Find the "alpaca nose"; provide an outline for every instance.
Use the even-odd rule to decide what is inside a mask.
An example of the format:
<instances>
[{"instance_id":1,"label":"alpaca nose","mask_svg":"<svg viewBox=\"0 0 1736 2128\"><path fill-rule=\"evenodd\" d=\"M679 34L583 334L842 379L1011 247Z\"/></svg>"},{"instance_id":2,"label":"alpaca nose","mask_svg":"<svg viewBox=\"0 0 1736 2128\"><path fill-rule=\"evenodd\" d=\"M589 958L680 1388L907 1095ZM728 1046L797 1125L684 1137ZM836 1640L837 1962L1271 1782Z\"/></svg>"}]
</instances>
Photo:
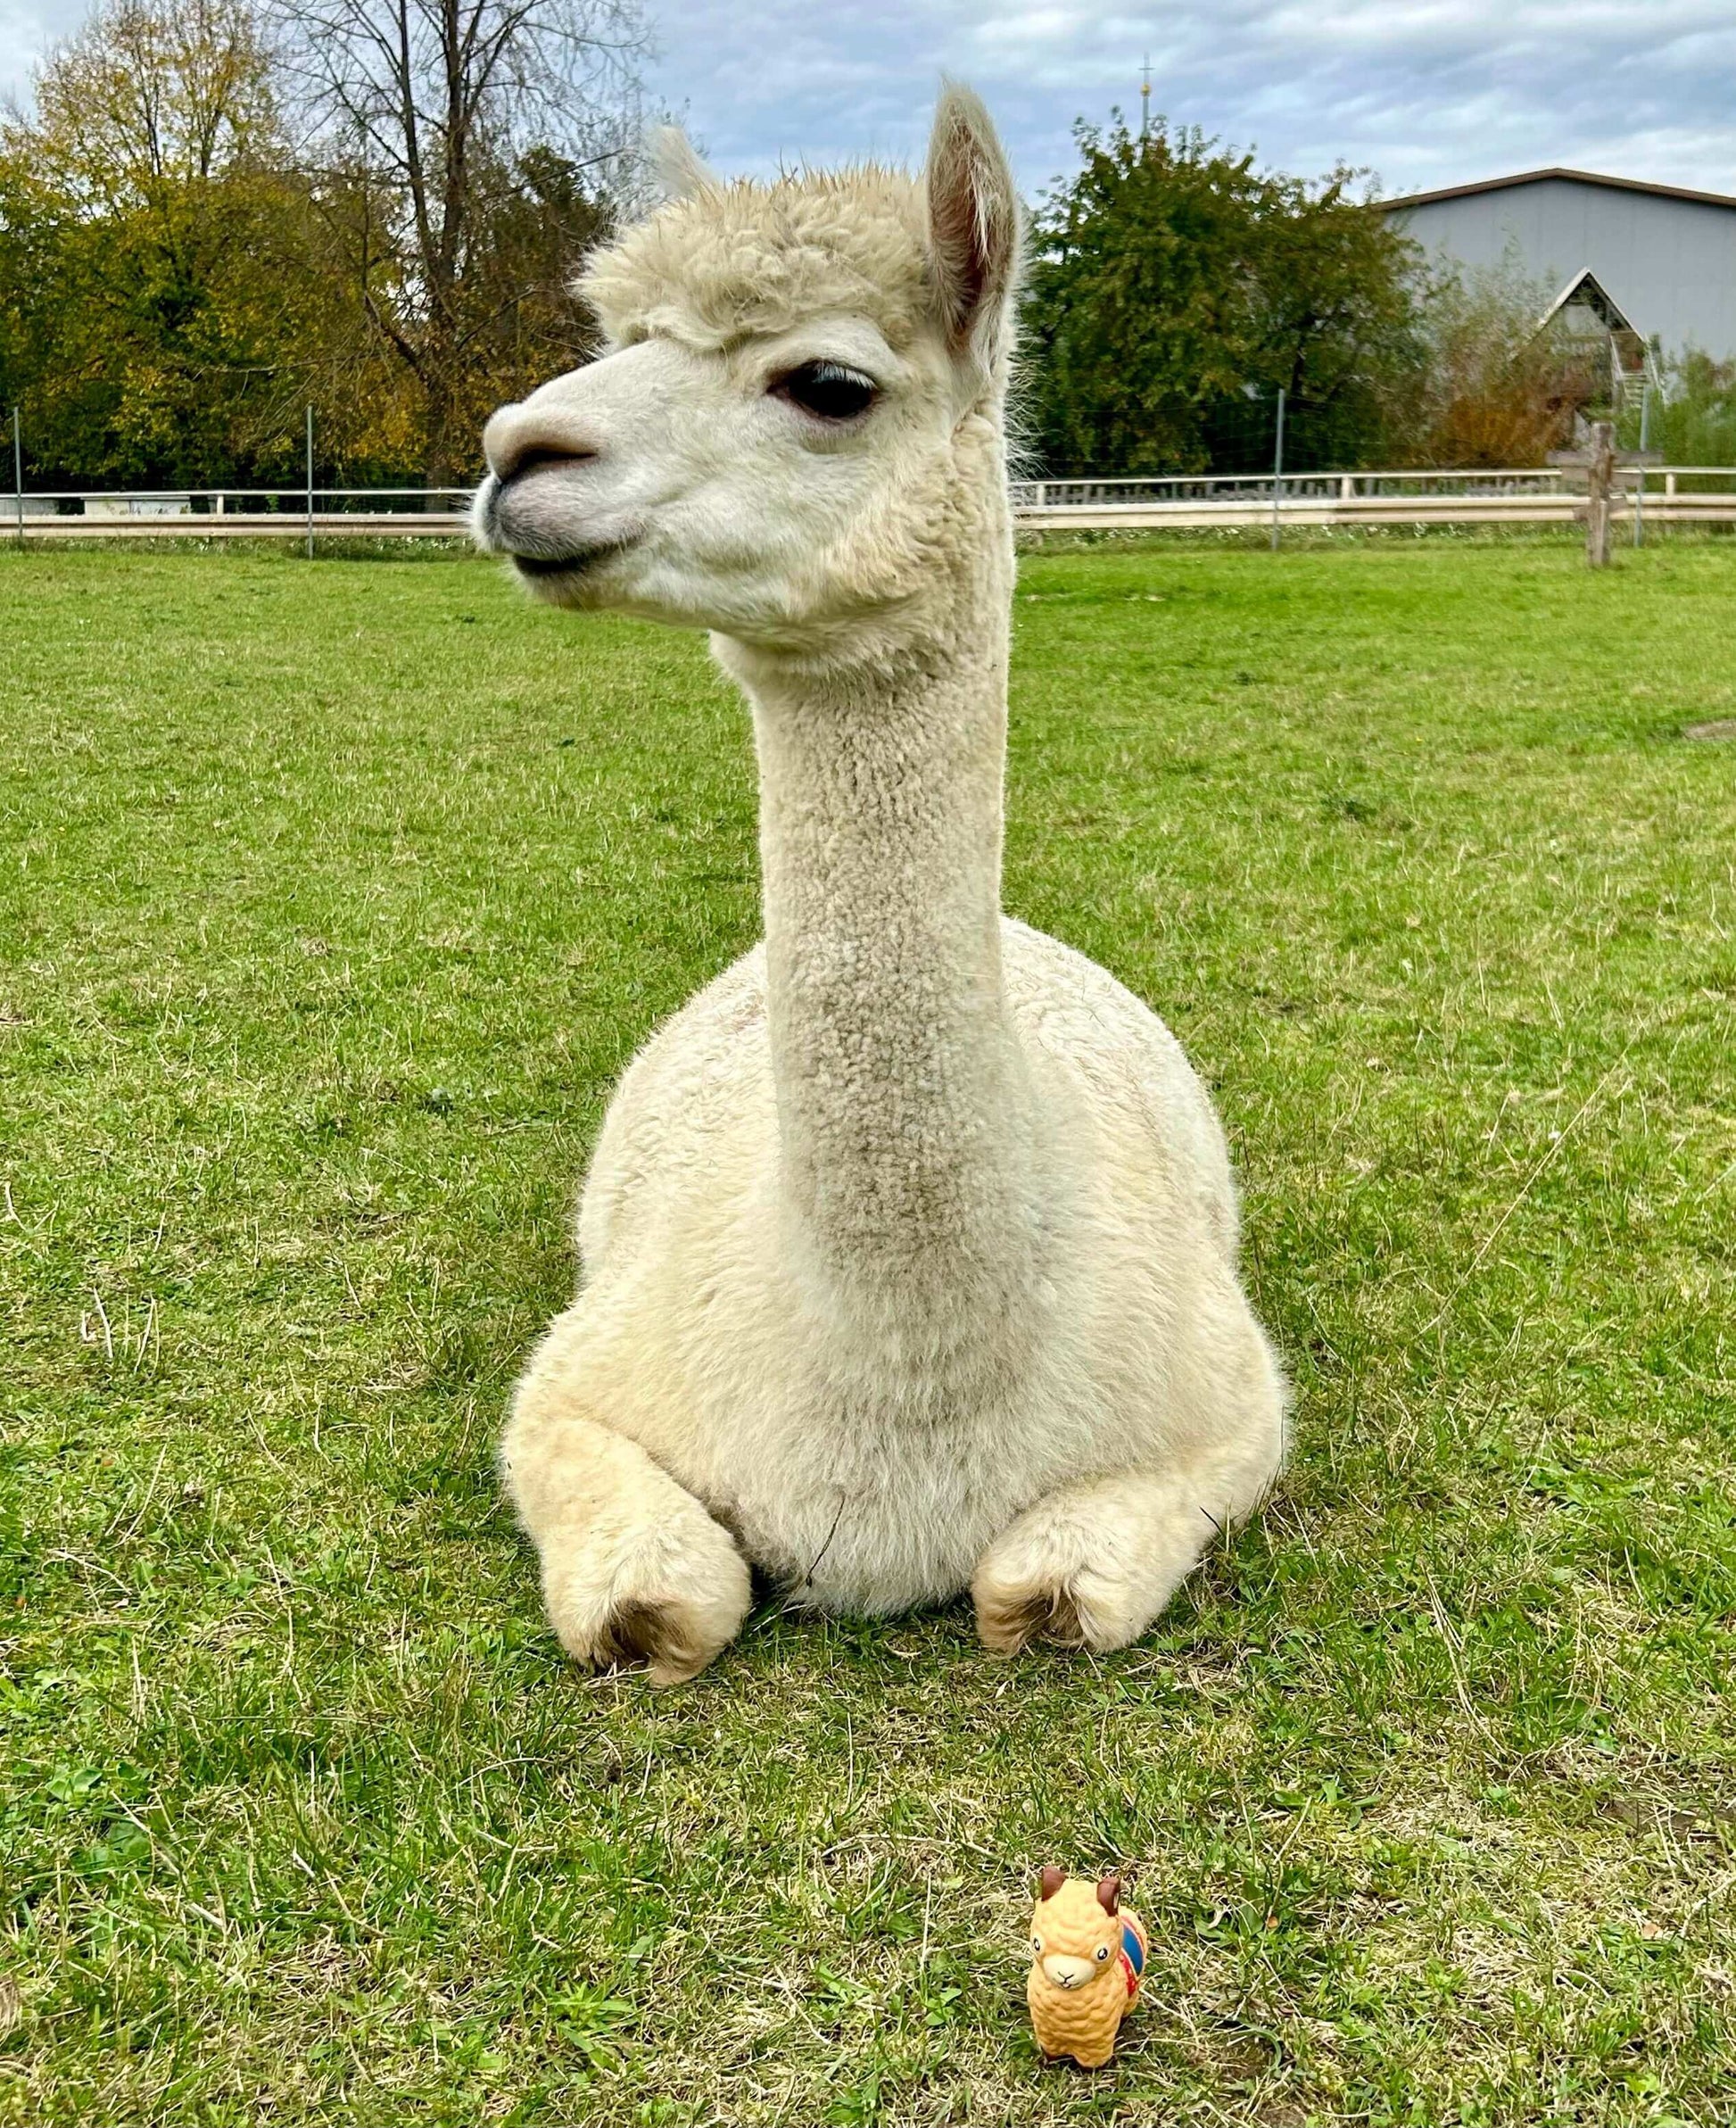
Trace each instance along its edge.
<instances>
[{"instance_id":1,"label":"alpaca nose","mask_svg":"<svg viewBox=\"0 0 1736 2128\"><path fill-rule=\"evenodd\" d=\"M543 465L579 463L599 456L599 448L593 435L574 411L529 402L500 408L486 423L483 439L484 454L492 472L502 484Z\"/></svg>"}]
</instances>

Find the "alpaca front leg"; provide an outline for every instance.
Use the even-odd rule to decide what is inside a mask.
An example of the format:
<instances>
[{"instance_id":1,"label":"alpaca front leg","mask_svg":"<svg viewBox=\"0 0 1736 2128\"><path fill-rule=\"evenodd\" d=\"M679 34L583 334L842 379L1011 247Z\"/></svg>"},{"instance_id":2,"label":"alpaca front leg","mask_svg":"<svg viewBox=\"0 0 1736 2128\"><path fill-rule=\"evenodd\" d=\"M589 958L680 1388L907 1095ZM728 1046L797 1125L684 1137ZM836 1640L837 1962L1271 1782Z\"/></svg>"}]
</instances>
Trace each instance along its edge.
<instances>
[{"instance_id":1,"label":"alpaca front leg","mask_svg":"<svg viewBox=\"0 0 1736 2128\"><path fill-rule=\"evenodd\" d=\"M1102 1652L1128 1645L1148 1628L1226 1522L1231 1503L1210 1497L1196 1478L1130 1472L1059 1488L1021 1515L985 1553L971 1579L980 1637L994 1652L1012 1653L1037 1636Z\"/></svg>"},{"instance_id":2,"label":"alpaca front leg","mask_svg":"<svg viewBox=\"0 0 1736 2128\"><path fill-rule=\"evenodd\" d=\"M701 1670L739 1631L750 1606L749 1569L733 1541L701 1504L634 1442L600 1423L572 1413L533 1370L521 1387L500 1448L505 1485L540 1555L544 1606L563 1648L576 1662L593 1668L643 1657L654 1685L682 1683Z\"/></svg>"}]
</instances>

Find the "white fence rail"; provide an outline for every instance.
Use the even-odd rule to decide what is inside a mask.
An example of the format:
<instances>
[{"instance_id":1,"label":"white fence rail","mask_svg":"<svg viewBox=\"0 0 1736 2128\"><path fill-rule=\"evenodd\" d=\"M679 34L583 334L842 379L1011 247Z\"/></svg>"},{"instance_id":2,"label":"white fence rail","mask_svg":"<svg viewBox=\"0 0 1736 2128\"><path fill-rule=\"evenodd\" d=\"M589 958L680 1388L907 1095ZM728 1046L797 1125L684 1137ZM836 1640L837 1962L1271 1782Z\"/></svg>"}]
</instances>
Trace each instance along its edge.
<instances>
[{"instance_id":1,"label":"white fence rail","mask_svg":"<svg viewBox=\"0 0 1736 2128\"><path fill-rule=\"evenodd\" d=\"M1205 529L1279 525L1288 527L1571 523L1580 501L1556 469L1291 473L1275 484L1271 476L1213 476L1015 482L1011 492L1017 522L1028 529ZM269 490L221 489L117 493L84 491L15 494L9 499L12 534L21 541L182 537L205 538L463 537L467 527L468 489ZM1623 471L1616 505L1630 511L1641 504L1647 524L1736 524L1736 468L1656 467Z\"/></svg>"},{"instance_id":2,"label":"white fence rail","mask_svg":"<svg viewBox=\"0 0 1736 2128\"><path fill-rule=\"evenodd\" d=\"M80 491L15 494L10 500L13 534L25 540L155 537L457 537L465 534L472 490L407 488L279 490L226 489L118 493Z\"/></svg>"},{"instance_id":3,"label":"white fence rail","mask_svg":"<svg viewBox=\"0 0 1736 2128\"><path fill-rule=\"evenodd\" d=\"M1012 492L1020 524L1034 529L1228 528L1280 524L1286 526L1473 525L1571 523L1581 501L1557 469L1509 468L1494 470L1320 472L1270 476L1176 476L1016 483ZM1736 523L1736 468L1658 467L1622 471L1619 505L1631 508L1641 496L1648 523Z\"/></svg>"}]
</instances>

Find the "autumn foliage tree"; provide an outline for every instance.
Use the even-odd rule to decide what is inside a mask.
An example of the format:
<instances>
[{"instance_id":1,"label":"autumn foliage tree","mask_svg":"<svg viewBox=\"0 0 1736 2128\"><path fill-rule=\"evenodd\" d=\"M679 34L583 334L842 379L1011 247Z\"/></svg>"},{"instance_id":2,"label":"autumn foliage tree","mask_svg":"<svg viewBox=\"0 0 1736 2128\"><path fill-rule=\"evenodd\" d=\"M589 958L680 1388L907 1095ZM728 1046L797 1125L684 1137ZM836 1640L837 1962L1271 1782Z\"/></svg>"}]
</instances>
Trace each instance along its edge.
<instances>
[{"instance_id":1,"label":"autumn foliage tree","mask_svg":"<svg viewBox=\"0 0 1736 2128\"><path fill-rule=\"evenodd\" d=\"M579 360L591 344L588 320L568 292L573 263L599 232L637 132L635 66L644 42L632 0L273 0L298 116L301 161L327 231L331 269L384 354L412 382L421 413L420 455L431 485L470 476L481 420L498 401Z\"/></svg>"},{"instance_id":2,"label":"autumn foliage tree","mask_svg":"<svg viewBox=\"0 0 1736 2128\"><path fill-rule=\"evenodd\" d=\"M1542 323L1550 293L1511 261L1484 269L1437 271L1418 298L1418 323L1426 356L1402 413L1406 461L1425 467L1518 468L1541 465L1549 451L1571 442L1575 412L1608 397L1608 344L1575 338L1560 321Z\"/></svg>"},{"instance_id":3,"label":"autumn foliage tree","mask_svg":"<svg viewBox=\"0 0 1736 2128\"><path fill-rule=\"evenodd\" d=\"M572 269L608 221L632 112L632 19L619 14L607 79L558 46L557 24L528 0L508 20L497 0L440 17L449 45L412 43L417 67L393 118L362 79L360 52L322 32L323 101L310 92L308 24L268 23L244 0L107 0L39 72L33 111L0 125L0 400L23 402L30 476L37 484L269 484L300 474L305 407L316 407L321 478L469 477L486 410L583 355L588 327L566 289ZM558 77L574 91L575 109L556 112L549 87ZM451 60L445 102L426 102ZM404 157L388 152L397 124Z\"/></svg>"},{"instance_id":4,"label":"autumn foliage tree","mask_svg":"<svg viewBox=\"0 0 1736 2128\"><path fill-rule=\"evenodd\" d=\"M54 54L38 79L35 113L0 130L0 308L5 315L6 386L29 402L35 461L75 477L120 480L233 478L273 456L273 439L283 426L284 352L318 313L319 293L298 253L302 200L284 172L269 58L252 20L235 0L117 0Z\"/></svg>"}]
</instances>

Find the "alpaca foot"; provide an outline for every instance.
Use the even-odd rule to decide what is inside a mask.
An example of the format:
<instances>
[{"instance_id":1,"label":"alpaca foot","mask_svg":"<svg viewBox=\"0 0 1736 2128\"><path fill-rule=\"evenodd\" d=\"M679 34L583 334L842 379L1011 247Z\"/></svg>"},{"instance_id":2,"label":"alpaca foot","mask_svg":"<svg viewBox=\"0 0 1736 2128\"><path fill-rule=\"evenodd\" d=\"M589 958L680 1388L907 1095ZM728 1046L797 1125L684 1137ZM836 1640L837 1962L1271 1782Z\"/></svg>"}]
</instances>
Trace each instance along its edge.
<instances>
[{"instance_id":1,"label":"alpaca foot","mask_svg":"<svg viewBox=\"0 0 1736 2128\"><path fill-rule=\"evenodd\" d=\"M604 1668L643 1659L654 1686L682 1683L698 1674L738 1633L751 1603L748 1568L730 1536L695 1501L686 1499L683 1511L654 1526L634 1526L607 1542L592 1528L567 1550L556 1533L543 1547L542 1588L550 1621L568 1656L587 1668Z\"/></svg>"},{"instance_id":2,"label":"alpaca foot","mask_svg":"<svg viewBox=\"0 0 1736 2128\"><path fill-rule=\"evenodd\" d=\"M980 1637L991 1652L1010 1655L1037 1637L1101 1653L1126 1646L1145 1631L1223 1524L1182 1480L1132 1475L1063 1488L1028 1510L989 1547L976 1569L971 1585Z\"/></svg>"},{"instance_id":3,"label":"alpaca foot","mask_svg":"<svg viewBox=\"0 0 1736 2128\"><path fill-rule=\"evenodd\" d=\"M979 1636L991 1652L1011 1656L1033 1641L1045 1640L1065 1649L1106 1652L1129 1644L1142 1628L1139 1624L1125 1629L1121 1622L1130 1607L1131 1592L1112 1576L1075 1574L1057 1561L1046 1566L1030 1558L1016 1564L999 1556L996 1551L980 1562L971 1584Z\"/></svg>"}]
</instances>

